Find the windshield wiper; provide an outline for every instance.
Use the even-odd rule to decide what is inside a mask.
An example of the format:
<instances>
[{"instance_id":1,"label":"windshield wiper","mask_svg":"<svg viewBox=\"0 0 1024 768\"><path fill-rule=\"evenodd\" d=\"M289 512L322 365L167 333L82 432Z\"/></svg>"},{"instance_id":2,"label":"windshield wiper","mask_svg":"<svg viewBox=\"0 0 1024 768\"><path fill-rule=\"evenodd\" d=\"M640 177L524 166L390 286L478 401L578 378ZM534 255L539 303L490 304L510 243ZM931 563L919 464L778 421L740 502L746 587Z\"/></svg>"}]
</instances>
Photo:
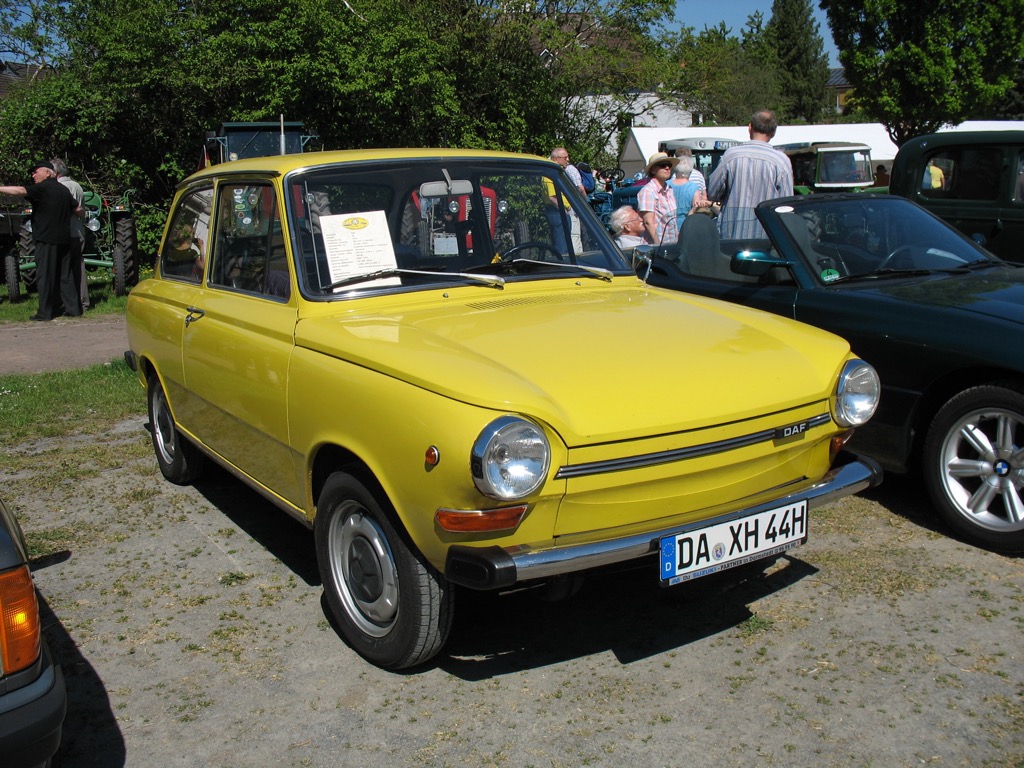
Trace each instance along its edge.
<instances>
[{"instance_id":1,"label":"windshield wiper","mask_svg":"<svg viewBox=\"0 0 1024 768\"><path fill-rule=\"evenodd\" d=\"M964 265L962 269L972 270L984 268L1006 266L1014 266L1004 261L1000 261L984 259L981 260L970 262Z\"/></svg>"},{"instance_id":2,"label":"windshield wiper","mask_svg":"<svg viewBox=\"0 0 1024 768\"><path fill-rule=\"evenodd\" d=\"M514 265L524 264L539 265L547 267L555 267L567 269L581 270L588 273L593 276L606 281L611 281L614 276L612 272L606 269L577 263L565 263L544 261L532 259L515 259L510 263Z\"/></svg>"},{"instance_id":3,"label":"windshield wiper","mask_svg":"<svg viewBox=\"0 0 1024 768\"><path fill-rule=\"evenodd\" d=\"M346 286L388 277L407 275L435 277L449 280L456 277L463 278L494 287L502 288L506 281L502 278L494 275L476 274L461 272L445 272L429 271L394 268L386 268L363 274L351 276L335 282L321 289L322 293L329 293L339 288Z\"/></svg>"},{"instance_id":4,"label":"windshield wiper","mask_svg":"<svg viewBox=\"0 0 1024 768\"><path fill-rule=\"evenodd\" d=\"M884 269L867 272L841 276L828 282L829 285L853 280L864 279L909 276L916 276L948 272L950 270L916 269L899 269L887 268Z\"/></svg>"}]
</instances>

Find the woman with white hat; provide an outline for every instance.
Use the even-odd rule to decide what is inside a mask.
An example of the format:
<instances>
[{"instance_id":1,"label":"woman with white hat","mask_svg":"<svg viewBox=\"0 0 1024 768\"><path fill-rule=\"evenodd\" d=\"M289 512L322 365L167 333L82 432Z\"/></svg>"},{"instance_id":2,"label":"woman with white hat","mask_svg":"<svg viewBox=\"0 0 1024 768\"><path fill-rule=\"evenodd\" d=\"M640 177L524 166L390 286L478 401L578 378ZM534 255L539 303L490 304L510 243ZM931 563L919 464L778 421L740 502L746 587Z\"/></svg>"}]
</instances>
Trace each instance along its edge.
<instances>
[{"instance_id":1,"label":"woman with white hat","mask_svg":"<svg viewBox=\"0 0 1024 768\"><path fill-rule=\"evenodd\" d=\"M646 169L649 180L639 191L637 207L643 219L647 238L651 243L656 244L675 241L679 238L676 223L676 202L674 193L668 183L678 159L659 151L649 158Z\"/></svg>"}]
</instances>

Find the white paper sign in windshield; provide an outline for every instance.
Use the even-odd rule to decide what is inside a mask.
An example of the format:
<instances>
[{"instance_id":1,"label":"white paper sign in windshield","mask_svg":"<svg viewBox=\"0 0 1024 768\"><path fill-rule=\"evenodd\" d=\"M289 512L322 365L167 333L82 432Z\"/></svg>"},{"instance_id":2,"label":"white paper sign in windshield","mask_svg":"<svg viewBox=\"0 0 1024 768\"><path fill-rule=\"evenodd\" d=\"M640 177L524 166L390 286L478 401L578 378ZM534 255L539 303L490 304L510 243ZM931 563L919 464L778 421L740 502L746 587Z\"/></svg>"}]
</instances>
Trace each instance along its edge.
<instances>
[{"instance_id":1,"label":"white paper sign in windshield","mask_svg":"<svg viewBox=\"0 0 1024 768\"><path fill-rule=\"evenodd\" d=\"M319 220L324 242L331 282L338 282L350 277L367 274L384 269L395 268L397 264L389 229L384 211L369 211L367 212L321 216Z\"/></svg>"}]
</instances>

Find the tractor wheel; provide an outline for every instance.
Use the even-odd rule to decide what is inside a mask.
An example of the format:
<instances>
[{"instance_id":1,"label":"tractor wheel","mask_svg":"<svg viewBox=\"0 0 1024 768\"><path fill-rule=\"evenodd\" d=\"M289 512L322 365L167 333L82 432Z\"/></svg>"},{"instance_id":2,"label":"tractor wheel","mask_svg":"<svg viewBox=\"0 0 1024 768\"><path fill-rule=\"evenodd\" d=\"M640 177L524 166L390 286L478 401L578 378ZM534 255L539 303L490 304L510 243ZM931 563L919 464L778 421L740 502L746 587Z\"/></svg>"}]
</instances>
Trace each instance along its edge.
<instances>
[{"instance_id":1,"label":"tractor wheel","mask_svg":"<svg viewBox=\"0 0 1024 768\"><path fill-rule=\"evenodd\" d=\"M115 222L115 241L113 251L113 283L115 295L124 296L132 286L136 285L138 281L137 236L134 217L117 218Z\"/></svg>"},{"instance_id":2,"label":"tractor wheel","mask_svg":"<svg viewBox=\"0 0 1024 768\"><path fill-rule=\"evenodd\" d=\"M8 293L8 300L13 304L21 299L18 253L17 248L11 247L4 256L4 270L5 282Z\"/></svg>"},{"instance_id":3,"label":"tractor wheel","mask_svg":"<svg viewBox=\"0 0 1024 768\"><path fill-rule=\"evenodd\" d=\"M20 264L35 264L35 246L34 239L30 230L26 227L22 226L20 234L20 238L18 250L18 255L20 276L25 285L26 292L30 292L36 289L37 277L37 272L35 267L22 269Z\"/></svg>"}]
</instances>

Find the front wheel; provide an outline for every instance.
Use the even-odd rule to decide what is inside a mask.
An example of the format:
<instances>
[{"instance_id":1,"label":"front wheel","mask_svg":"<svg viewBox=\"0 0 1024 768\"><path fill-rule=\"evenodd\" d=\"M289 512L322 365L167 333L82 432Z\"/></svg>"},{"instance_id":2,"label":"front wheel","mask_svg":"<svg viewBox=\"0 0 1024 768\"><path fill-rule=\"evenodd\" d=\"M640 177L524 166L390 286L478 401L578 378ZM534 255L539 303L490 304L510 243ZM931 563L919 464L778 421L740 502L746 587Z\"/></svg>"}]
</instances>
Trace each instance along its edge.
<instances>
[{"instance_id":1,"label":"front wheel","mask_svg":"<svg viewBox=\"0 0 1024 768\"><path fill-rule=\"evenodd\" d=\"M1024 487L1024 386L1009 384L972 387L951 398L939 411L928 432L924 447L924 479L938 514L955 531L966 540L983 547L1007 553L1024 553L1024 503L1021 498Z\"/></svg>"},{"instance_id":2,"label":"front wheel","mask_svg":"<svg viewBox=\"0 0 1024 768\"><path fill-rule=\"evenodd\" d=\"M200 477L204 469L206 458L177 428L163 388L156 373L151 373L147 383L149 414L152 442L161 472L168 481L180 485L189 485Z\"/></svg>"},{"instance_id":3,"label":"front wheel","mask_svg":"<svg viewBox=\"0 0 1024 768\"><path fill-rule=\"evenodd\" d=\"M409 667L425 662L440 651L448 637L453 615L453 589L440 573L409 547L392 525L385 511L391 506L380 488L351 474L336 471L327 481L321 494L314 528L317 558L328 605L344 637L359 654L378 666L394 669Z\"/></svg>"}]
</instances>

